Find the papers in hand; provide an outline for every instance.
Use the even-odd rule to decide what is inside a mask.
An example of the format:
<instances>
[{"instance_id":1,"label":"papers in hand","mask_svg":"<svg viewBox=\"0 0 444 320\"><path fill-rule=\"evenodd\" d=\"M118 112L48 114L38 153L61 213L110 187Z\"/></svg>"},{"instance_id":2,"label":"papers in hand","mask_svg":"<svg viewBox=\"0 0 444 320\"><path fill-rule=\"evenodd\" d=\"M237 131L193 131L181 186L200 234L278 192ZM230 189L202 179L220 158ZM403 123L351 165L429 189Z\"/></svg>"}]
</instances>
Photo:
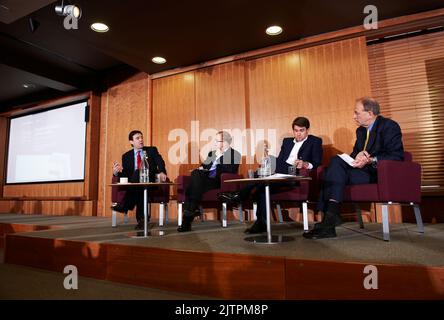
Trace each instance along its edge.
<instances>
[{"instance_id":1,"label":"papers in hand","mask_svg":"<svg viewBox=\"0 0 444 320\"><path fill-rule=\"evenodd\" d=\"M345 153L337 155L348 164L353 167L353 162L356 160L352 158L352 157Z\"/></svg>"}]
</instances>

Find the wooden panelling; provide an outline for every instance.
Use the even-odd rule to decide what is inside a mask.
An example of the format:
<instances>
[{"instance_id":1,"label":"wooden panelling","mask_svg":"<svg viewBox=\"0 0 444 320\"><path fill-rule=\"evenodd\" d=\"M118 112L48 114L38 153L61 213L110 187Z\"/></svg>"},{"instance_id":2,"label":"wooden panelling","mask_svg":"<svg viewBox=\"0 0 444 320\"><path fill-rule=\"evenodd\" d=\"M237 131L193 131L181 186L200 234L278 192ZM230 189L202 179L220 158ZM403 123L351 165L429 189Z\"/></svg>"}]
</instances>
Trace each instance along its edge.
<instances>
[{"instance_id":1,"label":"wooden panelling","mask_svg":"<svg viewBox=\"0 0 444 320\"><path fill-rule=\"evenodd\" d=\"M285 269L286 273L286 299L314 299L318 300L327 299L444 299L444 287L443 282L444 268L402 265L386 265L371 263L350 263L327 261L315 261L286 259ZM364 286L364 279L369 275L370 271L364 272L364 268L368 265L374 265L377 269L377 275L372 270L371 275L376 275L378 288L366 290Z\"/></svg>"},{"instance_id":2,"label":"wooden panelling","mask_svg":"<svg viewBox=\"0 0 444 320\"><path fill-rule=\"evenodd\" d=\"M44 269L62 273L66 265L73 265L77 267L79 276L91 277L99 279L105 279L106 273L106 246L97 243L89 242L82 242L32 237L11 234L6 235L5 248L5 263L26 265L31 267Z\"/></svg>"},{"instance_id":3,"label":"wooden panelling","mask_svg":"<svg viewBox=\"0 0 444 320\"><path fill-rule=\"evenodd\" d=\"M75 201L75 200L70 201L50 200L46 201L36 200L0 200L0 213L13 213L36 214L53 215L94 216L97 209L97 200L80 201L82 200Z\"/></svg>"},{"instance_id":4,"label":"wooden panelling","mask_svg":"<svg viewBox=\"0 0 444 320\"><path fill-rule=\"evenodd\" d=\"M99 163L100 121L100 110L101 104L100 97L97 93L93 93L90 98L88 103L89 105L89 122L87 128L87 138L86 143L87 149L85 163L90 164L85 167L85 172L84 195L88 200L97 199L98 179Z\"/></svg>"},{"instance_id":5,"label":"wooden panelling","mask_svg":"<svg viewBox=\"0 0 444 320\"><path fill-rule=\"evenodd\" d=\"M412 153L414 160L422 165L422 180L424 185L444 185L444 151L444 118L442 110L444 109L444 31L368 46L371 83L373 96L380 102L382 113L398 122L401 127L403 135L404 149Z\"/></svg>"},{"instance_id":6,"label":"wooden panelling","mask_svg":"<svg viewBox=\"0 0 444 320\"><path fill-rule=\"evenodd\" d=\"M143 132L145 145L150 145L150 135L148 107L148 75L144 73L138 73L129 77L120 83L109 88L106 92L102 94L101 100L100 143L100 155L98 193L98 216L110 216L111 212L110 208L111 202L111 188L107 186L111 181L113 161L121 163L121 155L131 148L128 137L129 132L133 130L139 130Z\"/></svg>"},{"instance_id":7,"label":"wooden panelling","mask_svg":"<svg viewBox=\"0 0 444 320\"><path fill-rule=\"evenodd\" d=\"M84 182L68 182L66 183L53 183L31 184L4 185L3 197L34 197L32 198L41 197L84 197Z\"/></svg>"},{"instance_id":8,"label":"wooden panelling","mask_svg":"<svg viewBox=\"0 0 444 320\"><path fill-rule=\"evenodd\" d=\"M194 122L196 120L195 113L195 74L192 72L178 75L153 81L153 131L152 142L158 149L165 161L168 175L172 181L180 174L189 174L190 169L195 168L200 162L198 155L198 123Z\"/></svg>"},{"instance_id":9,"label":"wooden panelling","mask_svg":"<svg viewBox=\"0 0 444 320\"><path fill-rule=\"evenodd\" d=\"M107 280L168 290L191 293L228 299L285 299L285 280L284 259L279 257L265 257L220 253L191 252L142 247L115 245L107 245Z\"/></svg>"},{"instance_id":10,"label":"wooden panelling","mask_svg":"<svg viewBox=\"0 0 444 320\"><path fill-rule=\"evenodd\" d=\"M306 116L311 122L311 133L323 138L323 143L327 150L325 160L336 151L351 152L355 137L356 126L352 118L355 99L369 94L370 90L365 42L365 38L357 38L324 45L255 60L249 62L249 93L251 126L252 130L267 129L276 129L275 141L270 141L273 146L273 152L277 155L283 137L292 135L291 130L291 122L298 116Z\"/></svg>"}]
</instances>

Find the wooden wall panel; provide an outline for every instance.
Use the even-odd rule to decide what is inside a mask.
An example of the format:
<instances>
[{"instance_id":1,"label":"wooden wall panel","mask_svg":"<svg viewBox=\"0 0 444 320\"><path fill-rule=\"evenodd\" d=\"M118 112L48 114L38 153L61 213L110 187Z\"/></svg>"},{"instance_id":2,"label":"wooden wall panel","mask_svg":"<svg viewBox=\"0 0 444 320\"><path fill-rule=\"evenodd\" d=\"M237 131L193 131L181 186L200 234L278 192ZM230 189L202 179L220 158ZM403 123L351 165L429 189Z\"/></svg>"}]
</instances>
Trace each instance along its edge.
<instances>
[{"instance_id":1,"label":"wooden wall panel","mask_svg":"<svg viewBox=\"0 0 444 320\"><path fill-rule=\"evenodd\" d=\"M88 103L89 105L89 122L87 127L86 144L87 148L85 158L85 172L84 195L87 199L97 199L98 175L99 163L100 119L101 96L97 93L93 93L90 98Z\"/></svg>"},{"instance_id":2,"label":"wooden wall panel","mask_svg":"<svg viewBox=\"0 0 444 320\"><path fill-rule=\"evenodd\" d=\"M245 107L245 78L244 61L237 61L207 68L200 69L195 72L196 78L196 118L199 122L199 127L201 134L205 130L211 129L215 132L222 130L226 130L233 134L233 147L240 152L245 154L246 147L243 141L242 134L245 129L246 120ZM203 140L198 143L201 150L201 158L205 159L208 153L214 146L212 143L215 136L211 136L208 140Z\"/></svg>"},{"instance_id":3,"label":"wooden wall panel","mask_svg":"<svg viewBox=\"0 0 444 320\"><path fill-rule=\"evenodd\" d=\"M30 184L4 185L3 197L31 197L35 198L40 197L75 197L79 198L84 197L84 182L69 182L65 183L52 183Z\"/></svg>"},{"instance_id":4,"label":"wooden wall panel","mask_svg":"<svg viewBox=\"0 0 444 320\"><path fill-rule=\"evenodd\" d=\"M291 134L291 124L294 118L298 115L303 115L304 111L302 103L301 72L301 64L299 51L293 51L288 53L271 56L254 60L248 62L248 90L249 112L250 124L254 138L251 142L251 147L250 152L254 154L257 143L264 139L270 140L271 146L271 153L278 154L282 138ZM277 131L269 139L267 130L262 137L261 131L270 129Z\"/></svg>"},{"instance_id":5,"label":"wooden wall panel","mask_svg":"<svg viewBox=\"0 0 444 320\"><path fill-rule=\"evenodd\" d=\"M114 161L121 163L121 155L131 148L128 138L129 131L137 129L141 130L144 134L145 145L150 145L149 109L148 92L148 75L144 73L138 73L129 77L120 83L110 87L106 92L102 94L101 114L100 145L99 183L98 200L98 216L110 216L111 212L110 208L111 202L111 188L107 185L111 182L112 174L112 166Z\"/></svg>"},{"instance_id":6,"label":"wooden wall panel","mask_svg":"<svg viewBox=\"0 0 444 320\"><path fill-rule=\"evenodd\" d=\"M444 31L433 33L372 45L368 47L371 81L373 94L380 103L382 113L400 123L403 135L404 148L412 153L415 161L419 162L422 166L422 184L430 186L432 190L441 188L441 195L444 182L444 170L442 165L444 160L443 148L444 128L444 117L442 111L444 107L444 50Z\"/></svg>"},{"instance_id":7,"label":"wooden wall panel","mask_svg":"<svg viewBox=\"0 0 444 320\"><path fill-rule=\"evenodd\" d=\"M180 174L189 174L189 170L197 166L200 160L197 156L198 146L192 140L196 140L193 136L191 127L195 117L195 72L191 72L154 80L152 85L153 87L153 124L152 137L153 145L157 147L165 161L168 175L172 181ZM183 146L182 152L180 150L179 145Z\"/></svg>"},{"instance_id":8,"label":"wooden wall panel","mask_svg":"<svg viewBox=\"0 0 444 320\"><path fill-rule=\"evenodd\" d=\"M97 209L97 200L64 200L66 201L58 200L0 200L0 213L15 213L32 214L55 215L89 216L94 216Z\"/></svg>"},{"instance_id":9,"label":"wooden wall panel","mask_svg":"<svg viewBox=\"0 0 444 320\"><path fill-rule=\"evenodd\" d=\"M350 152L354 143L356 126L352 118L355 99L370 94L370 86L367 61L367 55L364 38L356 38L313 47L251 61L248 66L249 76L249 94L251 126L252 130L265 129L276 129L276 138L273 152L277 155L283 137L292 135L291 124L294 118L298 116L306 116L311 122L311 133L322 137L324 146L327 150L325 159L338 150L342 152Z\"/></svg>"}]
</instances>

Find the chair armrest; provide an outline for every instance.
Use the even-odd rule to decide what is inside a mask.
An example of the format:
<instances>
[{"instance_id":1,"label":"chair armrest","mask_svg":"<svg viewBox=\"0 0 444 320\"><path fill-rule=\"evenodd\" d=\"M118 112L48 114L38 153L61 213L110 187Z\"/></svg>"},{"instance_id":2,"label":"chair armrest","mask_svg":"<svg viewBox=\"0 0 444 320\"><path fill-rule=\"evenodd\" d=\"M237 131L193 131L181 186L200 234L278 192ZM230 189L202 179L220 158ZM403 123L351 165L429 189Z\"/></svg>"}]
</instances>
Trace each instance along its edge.
<instances>
[{"instance_id":1,"label":"chair armrest","mask_svg":"<svg viewBox=\"0 0 444 320\"><path fill-rule=\"evenodd\" d=\"M175 183L177 183L177 193L184 193L187 187L191 181L191 176L187 176L181 175L175 179Z\"/></svg>"},{"instance_id":2,"label":"chair armrest","mask_svg":"<svg viewBox=\"0 0 444 320\"><path fill-rule=\"evenodd\" d=\"M221 192L231 192L239 190L239 184L235 183L225 183L226 180L237 179L241 179L243 178L242 175L230 173L222 173L220 177L221 183L221 189L220 187Z\"/></svg>"},{"instance_id":3,"label":"chair armrest","mask_svg":"<svg viewBox=\"0 0 444 320\"><path fill-rule=\"evenodd\" d=\"M386 160L378 161L377 173L378 177L378 190L380 201L409 202L419 203L421 199L421 167L419 163L413 162Z\"/></svg>"}]
</instances>

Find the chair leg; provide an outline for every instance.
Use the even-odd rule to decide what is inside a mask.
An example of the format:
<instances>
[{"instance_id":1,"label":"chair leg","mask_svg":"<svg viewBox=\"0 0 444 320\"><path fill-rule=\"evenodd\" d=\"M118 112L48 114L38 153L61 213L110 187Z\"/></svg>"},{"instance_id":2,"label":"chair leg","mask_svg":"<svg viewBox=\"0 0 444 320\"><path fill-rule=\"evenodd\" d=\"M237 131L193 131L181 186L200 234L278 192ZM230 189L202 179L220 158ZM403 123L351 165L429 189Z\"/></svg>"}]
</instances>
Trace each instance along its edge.
<instances>
[{"instance_id":1,"label":"chair leg","mask_svg":"<svg viewBox=\"0 0 444 320\"><path fill-rule=\"evenodd\" d=\"M308 231L308 203L309 202L305 201L303 202L302 203L303 222L303 225L304 231Z\"/></svg>"},{"instance_id":2,"label":"chair leg","mask_svg":"<svg viewBox=\"0 0 444 320\"><path fill-rule=\"evenodd\" d=\"M278 204L280 203L276 204L278 215L278 220L281 225L283 222L283 220L281 208L280 204Z\"/></svg>"},{"instance_id":3,"label":"chair leg","mask_svg":"<svg viewBox=\"0 0 444 320\"><path fill-rule=\"evenodd\" d=\"M257 214L256 216L257 212L257 204L255 201L253 204L253 220L256 220L257 218Z\"/></svg>"},{"instance_id":4,"label":"chair leg","mask_svg":"<svg viewBox=\"0 0 444 320\"><path fill-rule=\"evenodd\" d=\"M161 228L164 224L164 203L160 203L159 206L159 225Z\"/></svg>"},{"instance_id":5,"label":"chair leg","mask_svg":"<svg viewBox=\"0 0 444 320\"><path fill-rule=\"evenodd\" d=\"M382 215L383 233L383 237L384 241L390 241L389 227L388 210L388 203L383 203L382 206Z\"/></svg>"},{"instance_id":6,"label":"chair leg","mask_svg":"<svg viewBox=\"0 0 444 320\"><path fill-rule=\"evenodd\" d=\"M112 210L112 227L117 227L117 214L115 210Z\"/></svg>"},{"instance_id":7,"label":"chair leg","mask_svg":"<svg viewBox=\"0 0 444 320\"><path fill-rule=\"evenodd\" d=\"M420 212L420 208L418 204L414 204L412 203L410 204L414 206L413 207L417 224L418 232L420 233L424 233L424 226L422 220L421 214Z\"/></svg>"},{"instance_id":8,"label":"chair leg","mask_svg":"<svg viewBox=\"0 0 444 320\"><path fill-rule=\"evenodd\" d=\"M242 204L241 202L238 207L239 217L240 223L244 223L244 214Z\"/></svg>"},{"instance_id":9,"label":"chair leg","mask_svg":"<svg viewBox=\"0 0 444 320\"><path fill-rule=\"evenodd\" d=\"M222 203L222 207L223 211L222 216L222 227L225 228L227 227L227 203L223 202L225 203Z\"/></svg>"},{"instance_id":10,"label":"chair leg","mask_svg":"<svg viewBox=\"0 0 444 320\"><path fill-rule=\"evenodd\" d=\"M181 226L182 225L183 209L183 204L182 202L178 202L178 226Z\"/></svg>"},{"instance_id":11,"label":"chair leg","mask_svg":"<svg viewBox=\"0 0 444 320\"><path fill-rule=\"evenodd\" d=\"M364 226L362 216L362 212L358 203L354 203L355 210L356 212L357 220L359 224L360 229L364 229Z\"/></svg>"},{"instance_id":12,"label":"chair leg","mask_svg":"<svg viewBox=\"0 0 444 320\"><path fill-rule=\"evenodd\" d=\"M165 208L165 225L168 225L168 216L169 208L168 203L166 203Z\"/></svg>"}]
</instances>

